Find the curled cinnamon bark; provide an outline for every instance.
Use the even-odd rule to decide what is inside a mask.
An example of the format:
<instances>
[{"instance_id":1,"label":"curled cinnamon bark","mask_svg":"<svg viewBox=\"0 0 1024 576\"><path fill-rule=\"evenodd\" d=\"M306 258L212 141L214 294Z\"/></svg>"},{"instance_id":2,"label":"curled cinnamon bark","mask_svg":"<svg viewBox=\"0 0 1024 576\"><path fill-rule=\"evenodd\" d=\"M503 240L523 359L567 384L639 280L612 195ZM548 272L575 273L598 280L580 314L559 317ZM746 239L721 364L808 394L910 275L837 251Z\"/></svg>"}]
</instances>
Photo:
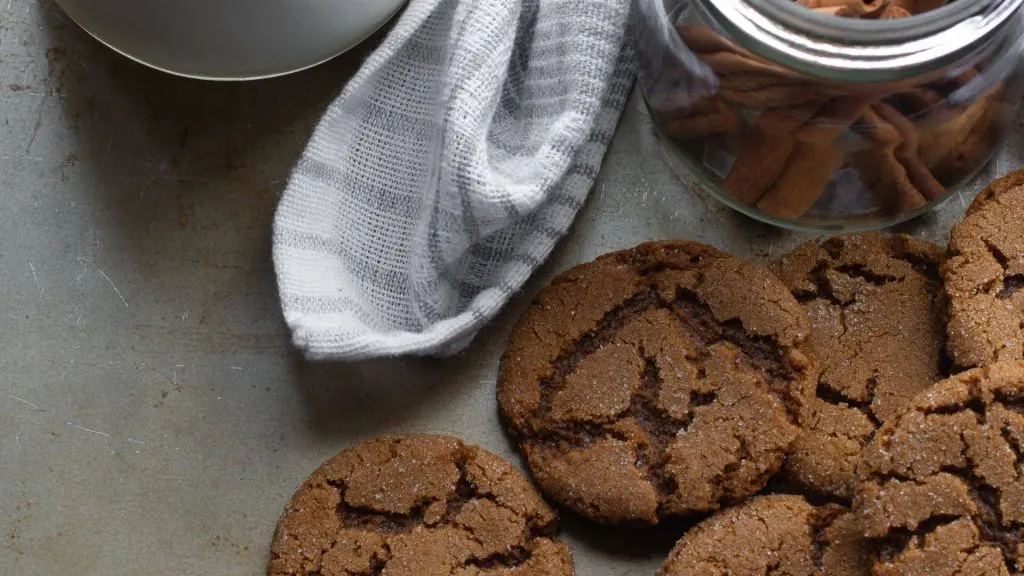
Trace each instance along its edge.
<instances>
[{"instance_id":1,"label":"curled cinnamon bark","mask_svg":"<svg viewBox=\"0 0 1024 576\"><path fill-rule=\"evenodd\" d=\"M903 163L898 159L897 149L904 144L904 134L894 126L881 117L873 107L865 111L861 126L864 136L872 142L872 147L855 155L854 162L864 182L875 194L880 205L885 206L889 212L898 213L912 211L923 207L927 202L926 198L914 184Z\"/></svg>"},{"instance_id":2,"label":"curled cinnamon bark","mask_svg":"<svg viewBox=\"0 0 1024 576\"><path fill-rule=\"evenodd\" d=\"M956 110L951 120L927 130L914 123L957 105L950 94L957 90L964 100L973 99L975 69L962 70L949 77L945 71L887 83L843 83L809 76L779 65L743 49L710 28L682 26L677 29L683 42L714 72L720 90L712 99L680 104L677 111L658 111L665 134L675 138L691 138L742 130L741 112L757 114L752 130L740 136L736 158L723 183L724 190L741 203L755 206L765 214L783 219L799 219L815 206L844 162L861 172L862 181L878 196L877 204L895 213L914 211L946 194L942 182L951 183L943 174L952 170L962 177L966 165L992 150L993 124L1000 111L979 101ZM798 4L823 13L851 17L891 19L903 18L940 6L948 0L796 0ZM846 133L862 134L871 147L848 156L849 145L857 138L840 138Z\"/></svg>"},{"instance_id":3,"label":"curled cinnamon bark","mask_svg":"<svg viewBox=\"0 0 1024 576\"><path fill-rule=\"evenodd\" d=\"M752 108L773 108L794 106L822 99L823 95L806 86L800 85L774 86L762 88L752 91L722 87L719 93L722 98L731 103Z\"/></svg>"},{"instance_id":4,"label":"curled cinnamon bark","mask_svg":"<svg viewBox=\"0 0 1024 576\"><path fill-rule=\"evenodd\" d=\"M901 103L902 108L910 111L915 114L924 112L945 104L945 99L934 90L926 87L922 87L901 91L893 94L893 98Z\"/></svg>"},{"instance_id":5,"label":"curled cinnamon bark","mask_svg":"<svg viewBox=\"0 0 1024 576\"><path fill-rule=\"evenodd\" d=\"M878 18L885 20L899 19L908 17L912 15L910 12L901 6L893 4L888 5Z\"/></svg>"},{"instance_id":6,"label":"curled cinnamon bark","mask_svg":"<svg viewBox=\"0 0 1024 576\"><path fill-rule=\"evenodd\" d=\"M679 25L677 30L683 43L696 54L708 54L721 51L732 52L754 56L708 27L701 26Z\"/></svg>"},{"instance_id":7,"label":"curled cinnamon bark","mask_svg":"<svg viewBox=\"0 0 1024 576\"><path fill-rule=\"evenodd\" d=\"M1001 104L1003 87L1001 83L968 106L950 109L946 114L933 118L921 128L922 133L920 155L923 163L930 168L937 178L947 181L953 181L970 166L978 163L995 148L1000 139L1003 128L1009 120L1008 115Z\"/></svg>"},{"instance_id":8,"label":"curled cinnamon bark","mask_svg":"<svg viewBox=\"0 0 1024 576\"><path fill-rule=\"evenodd\" d=\"M889 0L797 0L796 4L815 10L823 10L838 16L857 18L868 18L875 17L882 13L889 4Z\"/></svg>"},{"instance_id":9,"label":"curled cinnamon bark","mask_svg":"<svg viewBox=\"0 0 1024 576\"><path fill-rule=\"evenodd\" d=\"M698 103L688 109L689 115L666 119L662 125L662 129L666 136L673 138L694 138L713 134L738 131L740 127L740 117L723 101L717 98L713 98Z\"/></svg>"},{"instance_id":10,"label":"curled cinnamon bark","mask_svg":"<svg viewBox=\"0 0 1024 576\"><path fill-rule=\"evenodd\" d=\"M788 159L794 151L797 143L793 136L796 130L810 118L823 105L822 101L806 103L793 109L774 108L763 111L755 121L753 131L741 139L739 152L732 168L723 183L724 189L737 200L746 204L754 204L766 193L785 168Z\"/></svg>"},{"instance_id":11,"label":"curled cinnamon bark","mask_svg":"<svg viewBox=\"0 0 1024 576\"><path fill-rule=\"evenodd\" d=\"M885 0L796 0L796 4L806 7L821 13L844 17L869 19L870 18L895 19L924 13L938 8L946 4L950 0Z\"/></svg>"},{"instance_id":12,"label":"curled cinnamon bark","mask_svg":"<svg viewBox=\"0 0 1024 576\"><path fill-rule=\"evenodd\" d=\"M756 204L756 207L767 215L782 219L797 219L802 217L811 209L821 196L837 170L842 167L844 155L842 151L832 144L816 145L801 143L795 147L776 183L769 190Z\"/></svg>"},{"instance_id":13,"label":"curled cinnamon bark","mask_svg":"<svg viewBox=\"0 0 1024 576\"><path fill-rule=\"evenodd\" d=\"M934 200L942 196L945 190L922 161L919 154L920 142L917 128L913 123L888 104L881 102L872 105L873 112L882 120L888 123L899 133L901 141L895 148L894 153L896 158L904 168L911 182L922 195L929 201Z\"/></svg>"},{"instance_id":14,"label":"curled cinnamon bark","mask_svg":"<svg viewBox=\"0 0 1024 576\"><path fill-rule=\"evenodd\" d=\"M759 75L773 79L777 82L784 80L799 82L806 80L804 75L745 53L719 51L700 55L702 60L718 75L725 76L737 74Z\"/></svg>"},{"instance_id":15,"label":"curled cinnamon bark","mask_svg":"<svg viewBox=\"0 0 1024 576\"><path fill-rule=\"evenodd\" d=\"M949 0L892 0L893 5L903 9L910 15L916 15L931 11L941 7L947 4Z\"/></svg>"},{"instance_id":16,"label":"curled cinnamon bark","mask_svg":"<svg viewBox=\"0 0 1024 576\"><path fill-rule=\"evenodd\" d=\"M844 154L834 143L870 105L870 101L862 97L841 97L827 101L811 119L804 123L794 134L796 144L778 177L756 204L759 209L770 216L786 219L801 218L820 199L836 171L842 167Z\"/></svg>"}]
</instances>

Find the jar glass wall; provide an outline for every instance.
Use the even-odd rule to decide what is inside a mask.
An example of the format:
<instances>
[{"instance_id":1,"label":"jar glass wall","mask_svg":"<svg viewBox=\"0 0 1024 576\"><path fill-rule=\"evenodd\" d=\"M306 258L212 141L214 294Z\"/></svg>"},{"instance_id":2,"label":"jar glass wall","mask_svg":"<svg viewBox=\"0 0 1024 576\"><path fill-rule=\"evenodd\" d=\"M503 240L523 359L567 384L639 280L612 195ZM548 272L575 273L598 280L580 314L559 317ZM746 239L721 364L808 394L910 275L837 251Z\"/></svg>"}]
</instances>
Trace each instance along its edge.
<instances>
[{"instance_id":1,"label":"jar glass wall","mask_svg":"<svg viewBox=\"0 0 1024 576\"><path fill-rule=\"evenodd\" d=\"M907 220L940 204L984 166L1010 129L1024 86L1021 67L1022 29L1021 0L964 0L909 18L897 0L796 0L804 6L784 0L637 0L636 49L640 87L652 117L663 137L714 195L736 209L758 219L789 228L823 230L855 230L881 227ZM831 15L840 10L875 11L859 19ZM939 4L944 0L914 0L916 10L926 3Z\"/></svg>"}]
</instances>

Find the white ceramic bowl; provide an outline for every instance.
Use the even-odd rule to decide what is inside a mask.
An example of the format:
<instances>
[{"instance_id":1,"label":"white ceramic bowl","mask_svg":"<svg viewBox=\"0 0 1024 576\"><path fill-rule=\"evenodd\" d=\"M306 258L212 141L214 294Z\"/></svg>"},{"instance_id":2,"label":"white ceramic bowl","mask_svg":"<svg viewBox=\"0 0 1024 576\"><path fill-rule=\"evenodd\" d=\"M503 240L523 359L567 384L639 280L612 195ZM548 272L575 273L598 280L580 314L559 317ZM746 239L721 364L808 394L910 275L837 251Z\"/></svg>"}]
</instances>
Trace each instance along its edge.
<instances>
[{"instance_id":1,"label":"white ceramic bowl","mask_svg":"<svg viewBox=\"0 0 1024 576\"><path fill-rule=\"evenodd\" d=\"M397 12L406 0L57 0L70 17L96 38L116 50L149 66L179 75L209 79L234 80L263 78L297 71L325 61L353 47L380 27Z\"/></svg>"}]
</instances>

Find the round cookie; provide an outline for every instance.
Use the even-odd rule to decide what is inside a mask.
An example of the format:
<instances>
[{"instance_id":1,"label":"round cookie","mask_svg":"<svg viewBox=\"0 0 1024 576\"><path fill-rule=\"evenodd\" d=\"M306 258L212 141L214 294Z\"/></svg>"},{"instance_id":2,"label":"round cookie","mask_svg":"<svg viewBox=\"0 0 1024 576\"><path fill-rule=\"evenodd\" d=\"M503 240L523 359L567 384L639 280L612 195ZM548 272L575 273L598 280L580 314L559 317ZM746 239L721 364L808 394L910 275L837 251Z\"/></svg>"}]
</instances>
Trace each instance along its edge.
<instances>
[{"instance_id":1,"label":"round cookie","mask_svg":"<svg viewBox=\"0 0 1024 576\"><path fill-rule=\"evenodd\" d=\"M977 195L971 204L967 209L966 214L971 214L979 209L987 201L1005 192L1019 187L1024 186L1024 170L1017 170L993 181L983 190Z\"/></svg>"},{"instance_id":2,"label":"round cookie","mask_svg":"<svg viewBox=\"0 0 1024 576\"><path fill-rule=\"evenodd\" d=\"M811 326L811 343L821 365L816 398L808 407L805 417L805 428L786 464L786 477L804 489L847 501L852 499L857 485L855 471L863 449L883 421L900 412L921 391L945 377L945 300L938 269L943 252L936 246L904 235L890 236L874 233L834 238L798 247L772 268L803 306Z\"/></svg>"},{"instance_id":3,"label":"round cookie","mask_svg":"<svg viewBox=\"0 0 1024 576\"><path fill-rule=\"evenodd\" d=\"M697 525L680 540L659 572L659 576L770 576L775 575L798 576L870 576L873 556L873 546L862 534L855 515L835 504L816 508L799 496L775 495L753 498L738 506L720 512Z\"/></svg>"},{"instance_id":4,"label":"round cookie","mask_svg":"<svg viewBox=\"0 0 1024 576\"><path fill-rule=\"evenodd\" d=\"M558 519L523 476L511 464L486 451L443 436L412 435L374 439L340 453L321 466L298 490L277 526L267 573L271 576L573 576L573 564L570 547L553 539Z\"/></svg>"},{"instance_id":5,"label":"round cookie","mask_svg":"<svg viewBox=\"0 0 1024 576\"><path fill-rule=\"evenodd\" d=\"M858 473L862 482L854 505L867 537L879 540L879 554L874 569L875 576L1018 576L1024 573L1024 362L1006 362L965 372L942 382L918 397L906 412L888 421L865 450Z\"/></svg>"},{"instance_id":6,"label":"round cookie","mask_svg":"<svg viewBox=\"0 0 1024 576\"><path fill-rule=\"evenodd\" d=\"M661 518L714 510L757 493L780 468L799 431L799 412L813 394L818 368L808 350L808 324L797 302L768 270L701 244L662 241L611 254L569 270L542 291L517 324L500 368L498 393L500 409L539 486L550 497L583 516L604 523L656 524Z\"/></svg>"},{"instance_id":7,"label":"round cookie","mask_svg":"<svg viewBox=\"0 0 1024 576\"><path fill-rule=\"evenodd\" d=\"M987 365L1000 360L1024 359L1024 291L1019 290L1024 286L1024 187L997 186L985 198L972 206L971 212L952 230L948 256L941 270L949 298L950 318L948 329L950 355L958 366L965 368Z\"/></svg>"}]
</instances>

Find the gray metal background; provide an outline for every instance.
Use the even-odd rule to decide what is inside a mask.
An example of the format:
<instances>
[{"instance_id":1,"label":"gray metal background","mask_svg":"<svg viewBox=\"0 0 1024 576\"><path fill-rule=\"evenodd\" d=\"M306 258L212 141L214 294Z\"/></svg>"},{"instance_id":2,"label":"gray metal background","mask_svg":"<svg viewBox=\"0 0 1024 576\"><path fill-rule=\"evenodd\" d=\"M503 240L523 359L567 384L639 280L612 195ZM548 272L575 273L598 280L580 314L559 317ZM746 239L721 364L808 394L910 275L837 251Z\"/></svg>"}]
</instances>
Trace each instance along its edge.
<instances>
[{"instance_id":1,"label":"gray metal background","mask_svg":"<svg viewBox=\"0 0 1024 576\"><path fill-rule=\"evenodd\" d=\"M49 0L0 0L0 575L226 575L262 573L274 524L293 490L321 461L355 441L384 432L429 431L455 434L507 457L516 458L498 423L493 387L500 353L512 322L538 288L555 273L601 253L654 238L681 237L705 241L763 262L805 238L761 227L720 207L674 178L637 98L631 102L592 196L574 229L539 275L463 356L447 360L403 359L352 365L308 365L293 352L279 312L269 254L270 223L284 180L319 115L357 64L365 49L294 77L251 84L210 84L173 78L143 68L104 49L71 24ZM575 547L578 574L589 576L653 575L672 542L672 532L631 538L566 518L564 535ZM909 228L925 238L943 241L969 194ZM1019 133L981 179L1018 167Z\"/></svg>"}]
</instances>

